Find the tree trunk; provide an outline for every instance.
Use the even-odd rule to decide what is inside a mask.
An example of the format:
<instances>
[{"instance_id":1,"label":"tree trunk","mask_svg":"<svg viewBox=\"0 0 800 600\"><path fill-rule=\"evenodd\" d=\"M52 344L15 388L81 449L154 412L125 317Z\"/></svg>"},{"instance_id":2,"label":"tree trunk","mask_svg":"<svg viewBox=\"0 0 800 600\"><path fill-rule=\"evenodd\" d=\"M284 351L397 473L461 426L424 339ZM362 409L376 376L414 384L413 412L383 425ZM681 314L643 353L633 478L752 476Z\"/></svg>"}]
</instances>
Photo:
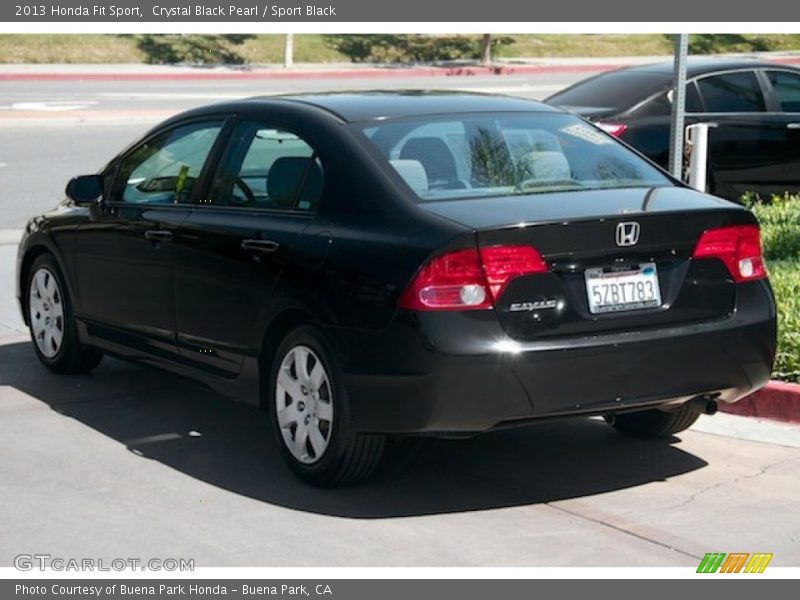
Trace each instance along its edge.
<instances>
[{"instance_id":1,"label":"tree trunk","mask_svg":"<svg viewBox=\"0 0 800 600\"><path fill-rule=\"evenodd\" d=\"M483 34L481 44L480 61L481 65L488 66L491 64L491 34Z\"/></svg>"}]
</instances>

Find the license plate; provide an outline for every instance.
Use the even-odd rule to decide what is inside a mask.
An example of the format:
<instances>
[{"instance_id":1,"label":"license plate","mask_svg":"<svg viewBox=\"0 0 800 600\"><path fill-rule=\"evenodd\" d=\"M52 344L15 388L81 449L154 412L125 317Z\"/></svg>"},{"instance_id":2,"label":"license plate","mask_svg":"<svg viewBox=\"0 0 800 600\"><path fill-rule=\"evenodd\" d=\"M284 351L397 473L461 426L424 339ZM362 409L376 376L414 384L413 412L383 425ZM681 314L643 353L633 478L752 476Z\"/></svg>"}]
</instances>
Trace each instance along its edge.
<instances>
[{"instance_id":1,"label":"license plate","mask_svg":"<svg viewBox=\"0 0 800 600\"><path fill-rule=\"evenodd\" d=\"M661 306L661 297L657 269L655 263L643 263L636 268L622 271L599 268L586 269L585 276L589 309L592 314L640 310Z\"/></svg>"}]
</instances>

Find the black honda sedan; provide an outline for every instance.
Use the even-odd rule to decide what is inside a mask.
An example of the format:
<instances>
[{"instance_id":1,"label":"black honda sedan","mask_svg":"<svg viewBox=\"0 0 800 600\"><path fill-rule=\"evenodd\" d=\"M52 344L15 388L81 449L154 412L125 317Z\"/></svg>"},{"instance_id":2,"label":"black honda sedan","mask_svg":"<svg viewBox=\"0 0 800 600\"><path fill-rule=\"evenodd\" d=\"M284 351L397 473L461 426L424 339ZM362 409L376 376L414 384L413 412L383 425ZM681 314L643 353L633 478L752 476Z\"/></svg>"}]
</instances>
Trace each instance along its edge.
<instances>
[{"instance_id":1,"label":"black honda sedan","mask_svg":"<svg viewBox=\"0 0 800 600\"><path fill-rule=\"evenodd\" d=\"M686 95L686 123L712 123L709 138L709 192L738 202L744 193L752 192L764 195L800 191L800 69L775 63L746 60L706 59L691 59L688 65ZM672 62L635 67L604 73L582 81L550 97L546 101L587 118L631 145L664 168L668 163L673 67Z\"/></svg>"},{"instance_id":2,"label":"black honda sedan","mask_svg":"<svg viewBox=\"0 0 800 600\"><path fill-rule=\"evenodd\" d=\"M193 110L166 121L112 160L99 174L77 177L68 184L66 201L28 223L18 256L18 297L40 361L57 374L93 370L105 353L191 376L229 395L267 409L276 439L289 465L301 478L318 485L338 485L366 478L377 465L388 435L463 436L551 417L598 414L623 433L647 437L669 436L690 426L701 412L713 412L719 402L735 402L769 380L776 344L775 306L762 259L756 219L743 207L686 188L600 130L577 117L540 103L518 99L467 94L410 92L309 95L251 99Z\"/></svg>"}]
</instances>

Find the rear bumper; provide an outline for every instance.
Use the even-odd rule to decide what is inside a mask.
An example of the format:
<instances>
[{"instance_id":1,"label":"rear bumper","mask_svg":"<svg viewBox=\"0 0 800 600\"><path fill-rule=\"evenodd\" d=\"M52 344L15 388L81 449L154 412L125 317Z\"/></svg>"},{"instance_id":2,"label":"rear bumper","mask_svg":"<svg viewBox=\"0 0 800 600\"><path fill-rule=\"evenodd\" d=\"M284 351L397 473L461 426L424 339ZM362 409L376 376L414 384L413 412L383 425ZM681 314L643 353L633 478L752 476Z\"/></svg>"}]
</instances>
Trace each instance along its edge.
<instances>
[{"instance_id":1,"label":"rear bumper","mask_svg":"<svg viewBox=\"0 0 800 600\"><path fill-rule=\"evenodd\" d=\"M474 433L542 418L587 414L601 414L684 402L698 395L711 394L724 402L734 402L766 384L774 361L776 338L775 310L768 284L761 282L741 286L736 309L727 319L665 328L526 343L509 340L491 313L457 313L401 314L390 328L379 333L335 332L344 356L345 383L356 412L357 428L362 431L389 433Z\"/></svg>"}]
</instances>

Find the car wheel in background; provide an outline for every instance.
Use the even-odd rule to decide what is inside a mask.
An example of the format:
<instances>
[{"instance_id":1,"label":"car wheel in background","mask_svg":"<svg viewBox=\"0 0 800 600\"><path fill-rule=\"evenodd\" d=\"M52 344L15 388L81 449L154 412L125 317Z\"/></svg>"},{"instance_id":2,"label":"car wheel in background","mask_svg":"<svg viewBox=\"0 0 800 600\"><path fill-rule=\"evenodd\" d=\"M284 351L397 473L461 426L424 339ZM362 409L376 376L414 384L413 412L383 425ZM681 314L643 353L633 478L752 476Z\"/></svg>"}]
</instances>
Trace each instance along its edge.
<instances>
[{"instance_id":1,"label":"car wheel in background","mask_svg":"<svg viewBox=\"0 0 800 600\"><path fill-rule=\"evenodd\" d=\"M699 413L687 403L676 410L668 411L655 409L623 414L615 415L606 418L607 422L620 432L632 437L643 438L656 438L667 437L688 429L699 417Z\"/></svg>"}]
</instances>

